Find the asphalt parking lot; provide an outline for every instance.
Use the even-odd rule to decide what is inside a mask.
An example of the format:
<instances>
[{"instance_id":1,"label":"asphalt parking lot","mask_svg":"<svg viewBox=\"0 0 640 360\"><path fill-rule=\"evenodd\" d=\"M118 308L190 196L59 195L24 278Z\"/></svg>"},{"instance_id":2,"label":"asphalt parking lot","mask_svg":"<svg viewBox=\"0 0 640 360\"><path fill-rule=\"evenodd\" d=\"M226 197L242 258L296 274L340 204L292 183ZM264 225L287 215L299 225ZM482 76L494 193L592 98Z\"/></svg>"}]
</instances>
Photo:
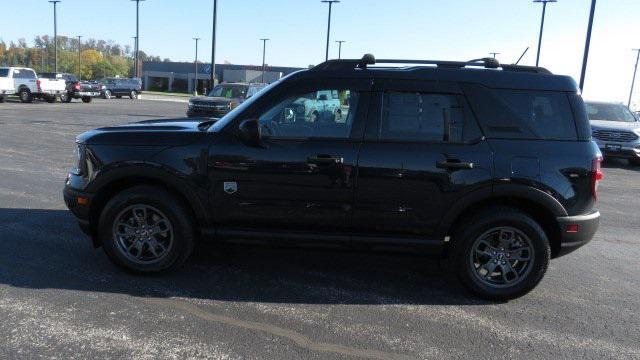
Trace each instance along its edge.
<instances>
[{"instance_id":1,"label":"asphalt parking lot","mask_svg":"<svg viewBox=\"0 0 640 360\"><path fill-rule=\"evenodd\" d=\"M621 161L607 161L600 193L601 227L595 239L587 246L563 258L553 260L545 279L531 294L514 301L498 304L472 299L433 261L418 257L219 246L199 247L184 269L167 276L142 277L129 275L111 265L102 251L93 249L64 206L61 192L72 158L74 135L92 128L155 118L184 116L185 103L144 100L96 100L91 103L50 104L39 102L28 104L9 102L0 105L0 358L215 358L340 359L483 358L593 358L640 359L640 167L631 167Z\"/></svg>"}]
</instances>

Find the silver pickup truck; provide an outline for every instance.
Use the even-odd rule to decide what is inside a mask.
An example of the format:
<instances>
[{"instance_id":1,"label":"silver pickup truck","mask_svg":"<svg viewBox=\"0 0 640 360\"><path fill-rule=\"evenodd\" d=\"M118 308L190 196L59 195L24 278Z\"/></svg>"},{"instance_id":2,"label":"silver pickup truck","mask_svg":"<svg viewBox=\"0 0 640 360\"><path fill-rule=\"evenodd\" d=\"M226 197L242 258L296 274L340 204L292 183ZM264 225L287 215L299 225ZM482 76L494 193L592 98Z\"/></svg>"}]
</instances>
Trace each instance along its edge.
<instances>
[{"instance_id":1,"label":"silver pickup truck","mask_svg":"<svg viewBox=\"0 0 640 360\"><path fill-rule=\"evenodd\" d=\"M592 130L592 136L594 140L598 145L604 157L616 157L628 159L631 164L640 165L640 121L625 105L617 103L597 102L586 102L587 114L591 124Z\"/></svg>"}]
</instances>

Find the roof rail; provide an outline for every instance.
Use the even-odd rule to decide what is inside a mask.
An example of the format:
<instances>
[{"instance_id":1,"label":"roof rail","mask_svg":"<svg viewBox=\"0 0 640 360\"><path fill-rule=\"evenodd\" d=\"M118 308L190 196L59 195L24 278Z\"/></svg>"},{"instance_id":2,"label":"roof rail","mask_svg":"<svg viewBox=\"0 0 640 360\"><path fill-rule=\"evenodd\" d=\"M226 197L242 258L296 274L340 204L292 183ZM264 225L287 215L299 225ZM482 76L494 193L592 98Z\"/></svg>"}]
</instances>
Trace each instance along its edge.
<instances>
[{"instance_id":1,"label":"roof rail","mask_svg":"<svg viewBox=\"0 0 640 360\"><path fill-rule=\"evenodd\" d=\"M440 68L451 68L458 69L468 67L481 67L489 69L502 69L503 71L524 72L543 74L552 74L549 70L539 67L531 66L513 65L501 64L494 58L480 58L467 61L420 60L394 59L380 59L376 60L372 54L365 54L360 60L354 59L336 59L326 61L312 68L313 71L341 70L366 69L367 65L384 64L406 64L429 65L434 65Z\"/></svg>"}]
</instances>

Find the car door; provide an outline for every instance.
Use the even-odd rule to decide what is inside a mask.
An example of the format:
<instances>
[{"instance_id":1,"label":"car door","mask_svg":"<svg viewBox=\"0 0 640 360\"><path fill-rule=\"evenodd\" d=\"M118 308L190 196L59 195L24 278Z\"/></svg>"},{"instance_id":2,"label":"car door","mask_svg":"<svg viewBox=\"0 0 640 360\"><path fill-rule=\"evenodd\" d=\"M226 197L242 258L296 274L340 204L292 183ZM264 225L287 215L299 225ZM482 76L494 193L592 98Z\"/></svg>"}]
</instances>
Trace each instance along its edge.
<instances>
[{"instance_id":1,"label":"car door","mask_svg":"<svg viewBox=\"0 0 640 360\"><path fill-rule=\"evenodd\" d=\"M477 191L491 192L492 154L457 84L451 83L420 81L376 80L376 90L373 96L366 133L359 158L358 175L353 217L353 236L382 236L386 237L430 239L437 233L438 226L447 212L462 198Z\"/></svg>"},{"instance_id":2,"label":"car door","mask_svg":"<svg viewBox=\"0 0 640 360\"><path fill-rule=\"evenodd\" d=\"M223 130L231 135L221 137L211 147L209 158L209 170L211 187L211 199L217 235L229 234L238 229L266 236L283 231L297 231L303 233L338 235L347 240L350 226L356 163L368 105L370 85L366 79L358 80L342 79L338 80L306 81L291 84L287 82L261 97ZM304 111L304 100L324 89L344 92L347 103L348 114L338 120L329 113L323 113L315 120ZM243 143L234 135L239 122L250 119L258 119L263 136L261 146L253 146Z\"/></svg>"}]
</instances>

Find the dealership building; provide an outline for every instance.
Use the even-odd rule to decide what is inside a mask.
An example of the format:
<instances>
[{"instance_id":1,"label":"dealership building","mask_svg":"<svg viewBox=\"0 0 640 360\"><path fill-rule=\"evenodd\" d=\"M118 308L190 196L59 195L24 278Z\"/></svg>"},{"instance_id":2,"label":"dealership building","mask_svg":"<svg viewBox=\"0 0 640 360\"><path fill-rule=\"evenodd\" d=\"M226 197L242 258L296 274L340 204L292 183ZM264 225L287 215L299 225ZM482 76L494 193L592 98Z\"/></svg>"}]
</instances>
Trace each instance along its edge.
<instances>
[{"instance_id":1,"label":"dealership building","mask_svg":"<svg viewBox=\"0 0 640 360\"><path fill-rule=\"evenodd\" d=\"M142 62L142 77L144 90L158 91L193 92L195 88L195 81L196 77L195 64L191 62ZM290 67L266 66L263 78L262 66L227 64L215 64L215 83L228 82L264 82L268 83L273 82L286 75L302 69ZM212 68L210 64L200 62L197 66L197 84L198 92L202 93L206 89L211 89L210 76Z\"/></svg>"}]
</instances>

